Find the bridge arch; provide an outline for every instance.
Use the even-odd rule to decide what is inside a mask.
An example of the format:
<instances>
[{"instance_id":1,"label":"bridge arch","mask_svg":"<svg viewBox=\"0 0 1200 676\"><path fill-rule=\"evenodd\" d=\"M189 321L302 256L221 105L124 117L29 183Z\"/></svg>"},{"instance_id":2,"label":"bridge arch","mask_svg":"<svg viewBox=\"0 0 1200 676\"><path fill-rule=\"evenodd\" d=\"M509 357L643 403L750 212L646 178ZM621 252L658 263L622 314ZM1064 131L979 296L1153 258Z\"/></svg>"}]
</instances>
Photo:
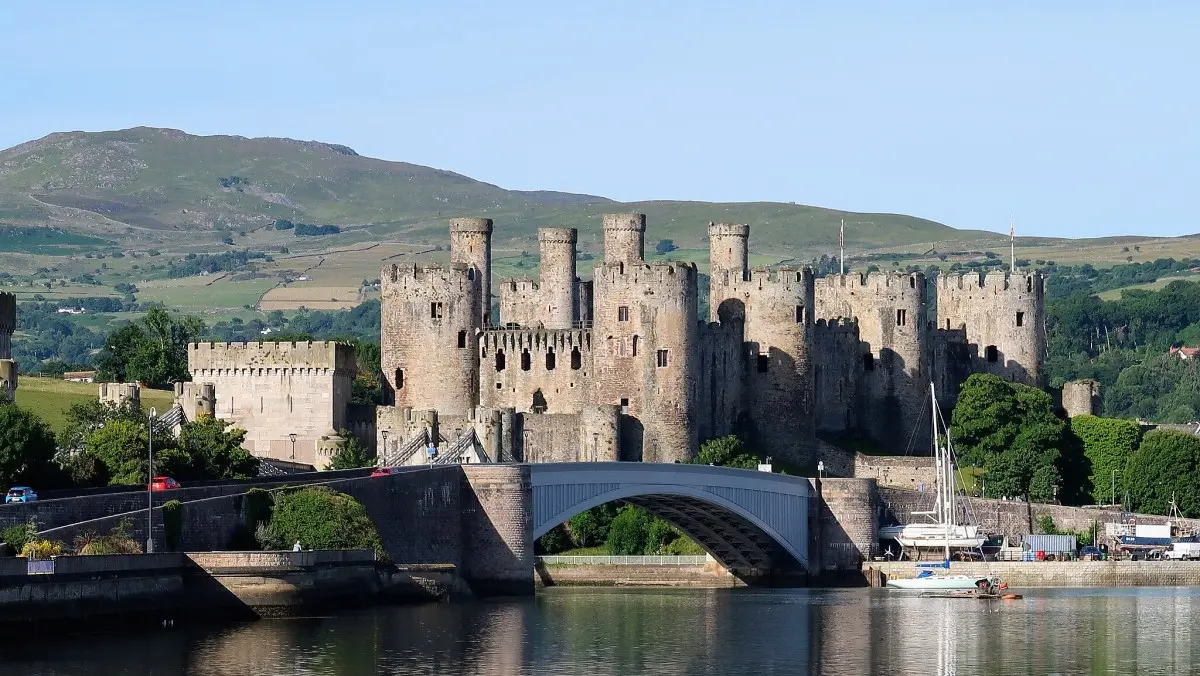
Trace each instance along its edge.
<instances>
[{"instance_id":1,"label":"bridge arch","mask_svg":"<svg viewBox=\"0 0 1200 676\"><path fill-rule=\"evenodd\" d=\"M739 575L758 576L775 571L808 570L808 515L810 484L806 479L753 471L698 465L635 463L549 463L531 465L534 535L535 539L582 511L608 502L621 501L643 507L688 534L725 566Z\"/></svg>"}]
</instances>

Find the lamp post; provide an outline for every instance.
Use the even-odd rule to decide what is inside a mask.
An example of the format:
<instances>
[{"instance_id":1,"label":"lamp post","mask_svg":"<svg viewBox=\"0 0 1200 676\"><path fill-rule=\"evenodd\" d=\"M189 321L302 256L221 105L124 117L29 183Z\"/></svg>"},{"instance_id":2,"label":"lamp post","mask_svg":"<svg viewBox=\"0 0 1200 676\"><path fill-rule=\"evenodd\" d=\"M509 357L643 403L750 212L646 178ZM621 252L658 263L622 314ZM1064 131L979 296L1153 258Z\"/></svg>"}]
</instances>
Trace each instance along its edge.
<instances>
[{"instance_id":1,"label":"lamp post","mask_svg":"<svg viewBox=\"0 0 1200 676\"><path fill-rule=\"evenodd\" d=\"M1116 506L1115 497L1115 478L1116 474L1122 470L1114 469L1112 472L1112 506Z\"/></svg>"},{"instance_id":2,"label":"lamp post","mask_svg":"<svg viewBox=\"0 0 1200 676\"><path fill-rule=\"evenodd\" d=\"M823 473L825 468L823 460L819 460L818 463L818 469L819 479L823 479Z\"/></svg>"},{"instance_id":3,"label":"lamp post","mask_svg":"<svg viewBox=\"0 0 1200 676\"><path fill-rule=\"evenodd\" d=\"M382 452L377 454L382 461L386 463L388 455L387 440L389 435L389 431L385 429L381 431L382 442L383 446L382 448Z\"/></svg>"},{"instance_id":4,"label":"lamp post","mask_svg":"<svg viewBox=\"0 0 1200 676\"><path fill-rule=\"evenodd\" d=\"M148 461L148 472L147 495L148 500L147 521L147 536L145 550L146 553L153 553L153 535L152 524L153 502L153 423L157 416L157 410L152 407L149 412L148 417L148 444L149 448Z\"/></svg>"},{"instance_id":5,"label":"lamp post","mask_svg":"<svg viewBox=\"0 0 1200 676\"><path fill-rule=\"evenodd\" d=\"M291 458L294 462L295 458L295 446L297 434L293 433L288 434L291 444Z\"/></svg>"}]
</instances>

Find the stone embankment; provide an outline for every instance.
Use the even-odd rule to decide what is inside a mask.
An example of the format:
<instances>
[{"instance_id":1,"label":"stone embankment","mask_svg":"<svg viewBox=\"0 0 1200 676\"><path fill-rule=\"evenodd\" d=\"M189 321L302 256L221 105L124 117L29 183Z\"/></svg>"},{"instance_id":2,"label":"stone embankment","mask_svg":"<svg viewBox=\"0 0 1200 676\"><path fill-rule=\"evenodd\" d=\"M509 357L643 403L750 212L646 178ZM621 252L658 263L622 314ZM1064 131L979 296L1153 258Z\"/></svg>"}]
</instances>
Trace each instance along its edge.
<instances>
[{"instance_id":1,"label":"stone embankment","mask_svg":"<svg viewBox=\"0 0 1200 676\"><path fill-rule=\"evenodd\" d=\"M997 575L1014 589L1040 587L1085 587L1200 586L1200 562L1170 561L1114 561L1014 562L956 562L951 564L949 574L978 575ZM863 566L867 579L877 578L871 571L878 571L883 574L876 584L885 584L887 579L905 579L915 577L918 571L913 562L871 562Z\"/></svg>"},{"instance_id":2,"label":"stone embankment","mask_svg":"<svg viewBox=\"0 0 1200 676\"><path fill-rule=\"evenodd\" d=\"M373 550L334 550L297 552L228 552L58 557L50 560L30 562L23 558L0 559L0 637L16 631L53 627L56 632L66 627L113 621L162 623L202 618L237 619L295 615L323 609L392 602L424 602L466 593L453 565L394 566L376 561Z\"/></svg>"},{"instance_id":3,"label":"stone embankment","mask_svg":"<svg viewBox=\"0 0 1200 676\"><path fill-rule=\"evenodd\" d=\"M720 588L747 585L709 556L649 556L643 557L587 556L539 557L535 569L535 582L539 587L562 586L690 587L703 588Z\"/></svg>"}]
</instances>

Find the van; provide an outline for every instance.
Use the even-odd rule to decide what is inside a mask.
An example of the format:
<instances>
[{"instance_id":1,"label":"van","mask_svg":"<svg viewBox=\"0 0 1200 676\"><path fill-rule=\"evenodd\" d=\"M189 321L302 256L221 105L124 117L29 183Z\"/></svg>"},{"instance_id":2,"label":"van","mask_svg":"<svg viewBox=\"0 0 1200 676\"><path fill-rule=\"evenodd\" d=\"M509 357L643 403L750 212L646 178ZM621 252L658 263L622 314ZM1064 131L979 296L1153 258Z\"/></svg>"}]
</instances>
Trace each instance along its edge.
<instances>
[{"instance_id":1,"label":"van","mask_svg":"<svg viewBox=\"0 0 1200 676\"><path fill-rule=\"evenodd\" d=\"M1200 543L1190 542L1175 542L1168 546L1164 556L1169 560L1200 560Z\"/></svg>"}]
</instances>

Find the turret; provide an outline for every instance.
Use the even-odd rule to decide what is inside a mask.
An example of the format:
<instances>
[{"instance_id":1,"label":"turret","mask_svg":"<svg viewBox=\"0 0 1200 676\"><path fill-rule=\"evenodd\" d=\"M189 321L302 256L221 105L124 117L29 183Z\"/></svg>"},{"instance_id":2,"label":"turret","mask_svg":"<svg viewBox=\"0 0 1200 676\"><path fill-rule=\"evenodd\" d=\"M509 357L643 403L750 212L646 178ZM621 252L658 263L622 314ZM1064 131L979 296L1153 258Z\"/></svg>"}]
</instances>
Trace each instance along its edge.
<instances>
[{"instance_id":1,"label":"turret","mask_svg":"<svg viewBox=\"0 0 1200 676\"><path fill-rule=\"evenodd\" d=\"M0 293L0 359L11 359L11 337L16 327L16 306L15 295L8 293Z\"/></svg>"},{"instance_id":2,"label":"turret","mask_svg":"<svg viewBox=\"0 0 1200 676\"><path fill-rule=\"evenodd\" d=\"M491 219L483 218L455 218L450 220L451 263L460 263L470 266L481 279L481 306L479 310L482 326L490 325L490 317L492 300L490 283L491 277L491 237L493 230L493 223Z\"/></svg>"},{"instance_id":3,"label":"turret","mask_svg":"<svg viewBox=\"0 0 1200 676\"><path fill-rule=\"evenodd\" d=\"M644 235L646 227L646 214L632 213L630 214L606 214L602 217L605 242L604 248L605 262L609 264L629 264L638 263L644 260Z\"/></svg>"},{"instance_id":4,"label":"turret","mask_svg":"<svg viewBox=\"0 0 1200 676\"><path fill-rule=\"evenodd\" d=\"M540 255L540 281L541 305L539 309L544 327L550 329L569 329L573 327L577 312L576 259L577 230L573 228L540 228L539 233Z\"/></svg>"},{"instance_id":5,"label":"turret","mask_svg":"<svg viewBox=\"0 0 1200 676\"><path fill-rule=\"evenodd\" d=\"M992 271L983 276L975 273L939 275L937 282L937 318L939 329L965 329L974 371L994 374L1008 380L1041 387L1046 383L1043 368L1046 352L1044 278L1041 273Z\"/></svg>"}]
</instances>

